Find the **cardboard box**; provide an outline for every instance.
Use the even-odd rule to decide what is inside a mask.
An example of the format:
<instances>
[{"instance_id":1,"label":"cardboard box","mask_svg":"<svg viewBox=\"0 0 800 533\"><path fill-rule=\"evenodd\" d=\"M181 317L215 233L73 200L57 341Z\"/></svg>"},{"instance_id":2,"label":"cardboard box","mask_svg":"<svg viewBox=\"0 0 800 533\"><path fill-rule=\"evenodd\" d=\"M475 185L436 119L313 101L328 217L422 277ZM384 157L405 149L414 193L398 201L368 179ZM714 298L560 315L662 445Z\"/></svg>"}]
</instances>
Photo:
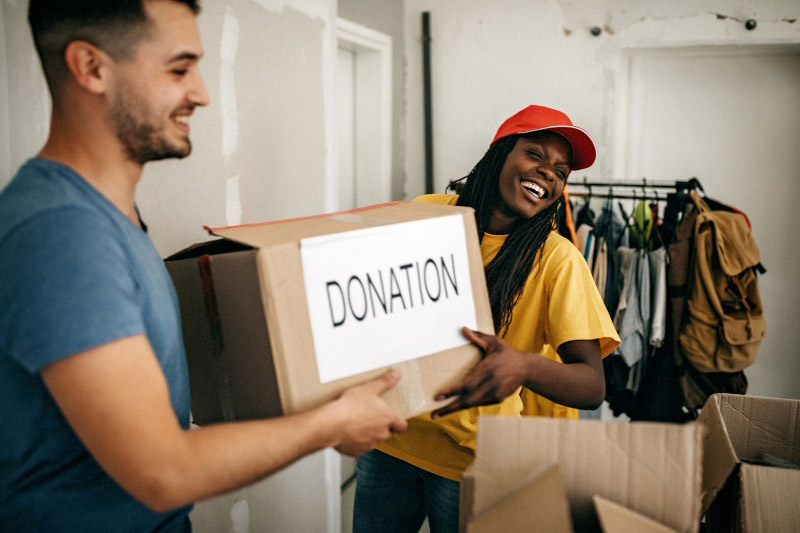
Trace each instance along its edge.
<instances>
[{"instance_id":1,"label":"cardboard box","mask_svg":"<svg viewBox=\"0 0 800 533\"><path fill-rule=\"evenodd\" d=\"M329 215L269 223L208 230L223 239L191 247L165 260L179 296L191 384L193 421L198 424L267 417L300 412L335 398L345 389L382 374L389 367L397 367L404 373L400 383L383 397L406 418L430 410L444 403L431 400L437 391L460 380L479 359L479 351L460 334L461 325L487 332L494 332L473 211L463 207L400 202Z\"/></svg>"},{"instance_id":2,"label":"cardboard box","mask_svg":"<svg viewBox=\"0 0 800 533\"><path fill-rule=\"evenodd\" d=\"M511 531L525 531L529 533L573 533L569 505L564 490L558 465L552 465L526 485L475 517L469 518L466 525L466 533L505 533ZM676 533L674 530L605 498L595 495L592 499L601 530L605 533Z\"/></svg>"},{"instance_id":3,"label":"cardboard box","mask_svg":"<svg viewBox=\"0 0 800 533\"><path fill-rule=\"evenodd\" d=\"M515 531L525 531L537 533L568 533L572 532L569 504L563 490L559 465L551 465L540 471L536 471L522 487L507 494L476 514L461 521L461 529L467 533L503 533ZM476 478L481 479L481 474L476 475L470 466L462 478L462 494L474 494ZM498 492L492 496L500 496Z\"/></svg>"},{"instance_id":4,"label":"cardboard box","mask_svg":"<svg viewBox=\"0 0 800 533\"><path fill-rule=\"evenodd\" d=\"M614 531L625 524L638 523L637 529L622 529L622 531L674 531L695 532L699 529L702 450L701 446L703 427L698 424L628 423L522 417L483 416L479 418L476 457L461 479L461 531L475 531L475 523L482 515L522 490L546 482L551 488L529 498L529 505L517 505L517 512L547 512L558 525L553 531L563 531L563 508L552 480L546 476L554 464L560 469L574 531L599 531L602 523L604 531ZM600 496L599 505L594 499Z\"/></svg>"},{"instance_id":5,"label":"cardboard box","mask_svg":"<svg viewBox=\"0 0 800 533\"><path fill-rule=\"evenodd\" d=\"M705 424L708 430L704 439L703 510L706 514L706 523L708 531L800 531L800 470L746 463L742 460L754 460L767 455L800 465L800 401L729 394L714 394L708 399L697 421Z\"/></svg>"},{"instance_id":6,"label":"cardboard box","mask_svg":"<svg viewBox=\"0 0 800 533\"><path fill-rule=\"evenodd\" d=\"M642 533L675 533L675 530L620 505L610 500L594 495L593 500L603 533L629 533L633 532Z\"/></svg>"}]
</instances>

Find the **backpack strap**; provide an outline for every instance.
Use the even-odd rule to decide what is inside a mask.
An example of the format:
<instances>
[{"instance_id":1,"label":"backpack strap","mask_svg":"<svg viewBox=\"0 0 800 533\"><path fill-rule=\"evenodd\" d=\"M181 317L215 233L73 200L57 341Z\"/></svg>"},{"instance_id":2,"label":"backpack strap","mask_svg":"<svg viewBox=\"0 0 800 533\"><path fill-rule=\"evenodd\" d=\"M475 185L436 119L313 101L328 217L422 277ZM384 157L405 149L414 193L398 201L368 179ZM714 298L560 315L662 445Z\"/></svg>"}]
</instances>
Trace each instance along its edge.
<instances>
[{"instance_id":1,"label":"backpack strap","mask_svg":"<svg viewBox=\"0 0 800 533\"><path fill-rule=\"evenodd\" d=\"M711 210L707 204L702 200L696 190L690 191L690 196L694 203L700 213L710 212Z\"/></svg>"}]
</instances>

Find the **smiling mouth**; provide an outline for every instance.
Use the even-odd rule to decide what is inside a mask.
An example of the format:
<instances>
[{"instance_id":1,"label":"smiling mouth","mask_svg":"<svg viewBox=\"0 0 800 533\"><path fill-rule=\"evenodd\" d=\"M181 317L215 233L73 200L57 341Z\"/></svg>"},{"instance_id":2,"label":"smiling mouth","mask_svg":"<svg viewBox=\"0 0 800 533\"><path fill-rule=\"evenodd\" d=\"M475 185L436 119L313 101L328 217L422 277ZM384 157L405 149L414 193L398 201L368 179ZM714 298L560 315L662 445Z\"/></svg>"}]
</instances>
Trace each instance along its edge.
<instances>
[{"instance_id":1,"label":"smiling mouth","mask_svg":"<svg viewBox=\"0 0 800 533\"><path fill-rule=\"evenodd\" d=\"M178 116L174 116L172 117L172 121L176 124L183 127L188 128L189 126L189 116L187 115L182 115Z\"/></svg>"},{"instance_id":2,"label":"smiling mouth","mask_svg":"<svg viewBox=\"0 0 800 533\"><path fill-rule=\"evenodd\" d=\"M522 181L521 183L524 188L534 199L543 199L546 195L546 191L541 187L535 183L530 181Z\"/></svg>"}]
</instances>

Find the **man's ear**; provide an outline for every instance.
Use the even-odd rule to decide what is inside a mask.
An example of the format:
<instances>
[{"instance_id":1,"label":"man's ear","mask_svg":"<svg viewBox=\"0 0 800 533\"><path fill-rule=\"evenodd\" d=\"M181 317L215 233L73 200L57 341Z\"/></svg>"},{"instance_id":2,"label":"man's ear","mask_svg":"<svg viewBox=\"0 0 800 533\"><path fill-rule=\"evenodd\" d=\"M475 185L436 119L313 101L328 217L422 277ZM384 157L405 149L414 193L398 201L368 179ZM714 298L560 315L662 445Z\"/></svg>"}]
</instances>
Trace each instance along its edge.
<instances>
[{"instance_id":1,"label":"man's ear","mask_svg":"<svg viewBox=\"0 0 800 533\"><path fill-rule=\"evenodd\" d=\"M107 90L109 81L109 67L113 61L109 55L97 47L85 41L78 40L70 42L65 51L65 61L72 76L78 85L95 94L103 94Z\"/></svg>"}]
</instances>

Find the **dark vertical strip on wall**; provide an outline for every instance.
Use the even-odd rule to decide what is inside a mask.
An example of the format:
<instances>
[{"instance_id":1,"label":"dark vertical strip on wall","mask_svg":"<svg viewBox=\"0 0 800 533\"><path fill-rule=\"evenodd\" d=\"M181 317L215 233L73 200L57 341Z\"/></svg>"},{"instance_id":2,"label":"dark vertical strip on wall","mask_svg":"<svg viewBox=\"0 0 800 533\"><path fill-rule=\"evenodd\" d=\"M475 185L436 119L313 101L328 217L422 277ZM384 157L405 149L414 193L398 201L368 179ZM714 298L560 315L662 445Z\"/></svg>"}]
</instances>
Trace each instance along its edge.
<instances>
[{"instance_id":1,"label":"dark vertical strip on wall","mask_svg":"<svg viewBox=\"0 0 800 533\"><path fill-rule=\"evenodd\" d=\"M432 126L431 78L430 51L430 27L429 23L430 17L430 12L422 12L422 21L423 63L424 103L425 124L424 122L425 134L425 155L426 175L425 190L426 194L433 193L433 149Z\"/></svg>"}]
</instances>

